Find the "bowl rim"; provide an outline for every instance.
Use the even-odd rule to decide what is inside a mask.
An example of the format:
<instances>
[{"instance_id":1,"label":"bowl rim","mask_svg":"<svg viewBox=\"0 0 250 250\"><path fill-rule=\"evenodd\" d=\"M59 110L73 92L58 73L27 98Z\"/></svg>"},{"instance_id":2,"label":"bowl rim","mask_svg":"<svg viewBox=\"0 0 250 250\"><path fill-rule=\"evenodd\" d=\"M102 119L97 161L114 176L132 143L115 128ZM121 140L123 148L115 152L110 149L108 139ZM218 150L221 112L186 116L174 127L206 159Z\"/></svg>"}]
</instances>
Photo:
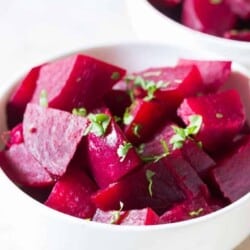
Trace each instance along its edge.
<instances>
[{"instance_id":1,"label":"bowl rim","mask_svg":"<svg viewBox=\"0 0 250 250\"><path fill-rule=\"evenodd\" d=\"M220 209L209 214L183 221L165 224L141 226L135 225L132 226L128 225L116 225L97 222L79 218L66 214L48 207L30 196L22 190L13 182L9 178L0 167L0 175L9 186L11 188L18 194L23 196L24 202L27 201L27 206L29 202L31 210L32 207L41 213L45 213L49 216L75 224L86 226L97 227L101 229L105 228L110 230L122 232L125 231L142 232L164 230L175 230L175 229L188 227L205 222L209 220L214 220L218 217L238 208L242 206L250 200L250 192L249 192L236 201ZM47 60L41 60L44 62L50 62L69 55L77 53L90 53L93 51L103 49L113 49L116 47L150 46L175 47L190 51L195 49L184 48L178 45L169 44L149 41L131 41L121 42L117 42L97 43L92 46L91 45L87 45L80 48L64 52L56 56L47 57ZM20 70L6 81L6 87L0 91L0 101L3 101L3 105L6 105L7 98L17 83L27 72L27 67ZM248 69L242 65L237 63L232 64L236 66L236 70L245 75L250 79L250 69ZM215 53L210 55L216 55Z\"/></svg>"},{"instance_id":2,"label":"bowl rim","mask_svg":"<svg viewBox=\"0 0 250 250\"><path fill-rule=\"evenodd\" d=\"M225 38L205 33L196 30L182 24L174 20L163 13L147 0L137 0L143 4L144 4L146 8L151 9L153 14L161 17L162 21L164 21L163 19L167 20L167 21L180 30L182 30L181 29L187 33L193 33L197 38L202 39L208 39L209 41L216 42L225 46L225 44L228 48L229 46L242 47L248 49L250 48L250 42L230 39ZM127 0L127 3L133 5L131 0Z\"/></svg>"}]
</instances>

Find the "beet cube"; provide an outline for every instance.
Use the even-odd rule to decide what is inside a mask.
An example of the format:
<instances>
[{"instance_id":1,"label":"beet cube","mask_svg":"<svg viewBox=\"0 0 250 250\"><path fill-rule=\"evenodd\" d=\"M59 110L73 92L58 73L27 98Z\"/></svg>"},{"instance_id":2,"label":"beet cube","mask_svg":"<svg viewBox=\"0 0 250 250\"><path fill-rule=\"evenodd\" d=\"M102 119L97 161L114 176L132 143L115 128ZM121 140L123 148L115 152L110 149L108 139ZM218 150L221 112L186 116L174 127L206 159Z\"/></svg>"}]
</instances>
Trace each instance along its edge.
<instances>
[{"instance_id":1,"label":"beet cube","mask_svg":"<svg viewBox=\"0 0 250 250\"><path fill-rule=\"evenodd\" d=\"M12 181L19 185L30 187L43 187L50 186L54 183L53 179L43 166L36 160L26 148L22 142L21 144L13 144L9 150L0 152L0 164L2 168Z\"/></svg>"},{"instance_id":2,"label":"beet cube","mask_svg":"<svg viewBox=\"0 0 250 250\"><path fill-rule=\"evenodd\" d=\"M159 216L150 208L143 208L145 209L137 210L132 210L128 211L126 215L121 221L120 225L154 225L159 223Z\"/></svg>"},{"instance_id":3,"label":"beet cube","mask_svg":"<svg viewBox=\"0 0 250 250\"><path fill-rule=\"evenodd\" d=\"M183 3L183 8L182 12L181 23L193 29L206 33L219 36L223 34L226 30L230 30L234 27L236 20L236 16L225 2L226 1L221 1L215 4L210 0L202 0L204 1L196 0L185 0ZM214 17L219 17L220 21L216 18Z\"/></svg>"},{"instance_id":4,"label":"beet cube","mask_svg":"<svg viewBox=\"0 0 250 250\"><path fill-rule=\"evenodd\" d=\"M146 140L147 140L160 123L165 117L164 116L165 112L164 107L161 102L155 100L149 101L145 101L141 99L136 99L134 103L129 107L128 112L125 113L124 120L125 126L124 131L126 136L131 143L137 144Z\"/></svg>"},{"instance_id":5,"label":"beet cube","mask_svg":"<svg viewBox=\"0 0 250 250\"><path fill-rule=\"evenodd\" d=\"M97 207L103 210L118 210L120 202L123 202L125 210L138 209L142 209L146 207L150 207L155 211L160 213L165 211L170 208L174 204L183 201L185 197L184 193L178 185L174 177L168 171L163 161L159 161L156 163L149 164L119 181L111 184L104 189L100 190L92 197L93 201Z\"/></svg>"},{"instance_id":6,"label":"beet cube","mask_svg":"<svg viewBox=\"0 0 250 250\"><path fill-rule=\"evenodd\" d=\"M180 65L196 65L199 70L200 71L203 82L203 88L205 92L216 92L225 82L228 79L231 72L231 61L207 61L183 59L180 59L178 63Z\"/></svg>"},{"instance_id":7,"label":"beet cube","mask_svg":"<svg viewBox=\"0 0 250 250\"><path fill-rule=\"evenodd\" d=\"M164 213L160 218L160 224L163 224L177 222L199 217L212 212L212 210L209 206L205 200L205 199L198 197L199 198L183 201L185 202L176 205L172 208Z\"/></svg>"},{"instance_id":8,"label":"beet cube","mask_svg":"<svg viewBox=\"0 0 250 250\"><path fill-rule=\"evenodd\" d=\"M222 194L226 198L231 202L233 202L240 198L244 195L250 192L250 181L249 177L250 173L250 137L246 135L244 142L235 152L230 155L225 159L218 164L216 168L212 170L212 175L214 180Z\"/></svg>"},{"instance_id":9,"label":"beet cube","mask_svg":"<svg viewBox=\"0 0 250 250\"><path fill-rule=\"evenodd\" d=\"M31 69L30 71L25 77L19 84L12 94L8 101L7 106L7 123L9 128L12 128L19 123L22 122L23 116L27 103L31 100L36 87L36 82L39 76L39 73L42 66L38 66L36 67Z\"/></svg>"},{"instance_id":10,"label":"beet cube","mask_svg":"<svg viewBox=\"0 0 250 250\"><path fill-rule=\"evenodd\" d=\"M73 156L87 126L87 119L79 116L73 115L67 112L49 108L45 108L35 104L28 104L24 115L23 128L25 145L30 153L54 176L62 176L65 172L69 163Z\"/></svg>"},{"instance_id":11,"label":"beet cube","mask_svg":"<svg viewBox=\"0 0 250 250\"><path fill-rule=\"evenodd\" d=\"M6 132L5 131L2 135L4 138L5 141L5 135L8 136L8 140L6 137L6 147L9 148L14 144L19 144L24 142L23 133L23 124L21 123L17 125L10 131Z\"/></svg>"},{"instance_id":12,"label":"beet cube","mask_svg":"<svg viewBox=\"0 0 250 250\"><path fill-rule=\"evenodd\" d=\"M111 118L110 123L107 130L105 134L101 136L99 136L93 133L89 133L87 136L87 152L90 170L99 187L105 187L109 185L109 184L118 180L139 166L141 162L136 152L131 143L129 143L124 134L118 125Z\"/></svg>"},{"instance_id":13,"label":"beet cube","mask_svg":"<svg viewBox=\"0 0 250 250\"><path fill-rule=\"evenodd\" d=\"M48 198L44 204L54 209L67 214L81 218L91 218L94 214L96 209L90 198L91 196L97 189L95 185L86 174L82 171L74 169L74 171L69 171L60 179L57 182L53 188Z\"/></svg>"},{"instance_id":14,"label":"beet cube","mask_svg":"<svg viewBox=\"0 0 250 250\"><path fill-rule=\"evenodd\" d=\"M40 95L43 90L47 91L49 107L65 110L71 112L73 108L77 108L84 107L89 110L98 105L102 98L112 87L118 80L122 78L125 73L125 70L90 57L78 54L80 55L75 55L55 61L42 67L40 73L37 83L37 86L31 102L38 103L39 101Z\"/></svg>"},{"instance_id":15,"label":"beet cube","mask_svg":"<svg viewBox=\"0 0 250 250\"><path fill-rule=\"evenodd\" d=\"M244 19L249 19L250 17L250 1L248 0L225 0L225 1L230 7L233 12L239 16Z\"/></svg>"},{"instance_id":16,"label":"beet cube","mask_svg":"<svg viewBox=\"0 0 250 250\"><path fill-rule=\"evenodd\" d=\"M190 116L195 115L200 115L202 118L202 124L201 128L196 136L195 135L196 140L201 141L204 148L214 153L217 149L231 141L231 140L243 127L246 119L243 105L242 105L240 97L237 91L233 90L229 90L218 94L214 94L198 97L193 97L185 99L181 105L178 110L178 114L186 124L189 124L189 120Z\"/></svg>"}]
</instances>

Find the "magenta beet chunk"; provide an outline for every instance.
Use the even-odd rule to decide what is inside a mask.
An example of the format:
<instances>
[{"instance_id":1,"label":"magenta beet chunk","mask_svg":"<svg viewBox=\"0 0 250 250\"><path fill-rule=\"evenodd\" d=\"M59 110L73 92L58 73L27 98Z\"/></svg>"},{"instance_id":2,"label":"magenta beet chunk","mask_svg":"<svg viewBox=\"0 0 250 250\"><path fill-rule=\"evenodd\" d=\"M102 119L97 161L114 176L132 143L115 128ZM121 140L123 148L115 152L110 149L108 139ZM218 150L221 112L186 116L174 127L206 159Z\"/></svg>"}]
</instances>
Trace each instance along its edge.
<instances>
[{"instance_id":1,"label":"magenta beet chunk","mask_svg":"<svg viewBox=\"0 0 250 250\"><path fill-rule=\"evenodd\" d=\"M102 98L112 87L116 82L124 76L125 70L90 57L83 55L74 55L53 62L42 67L37 83L37 87L31 102L38 103L42 89L43 90L47 91L49 107L65 110L71 112L73 108L85 107L89 110L98 105Z\"/></svg>"},{"instance_id":2,"label":"magenta beet chunk","mask_svg":"<svg viewBox=\"0 0 250 250\"><path fill-rule=\"evenodd\" d=\"M223 34L226 30L230 30L234 27L236 20L236 16L225 2L226 1L221 1L215 4L210 0L186 0L183 2L182 19L182 23L187 26L193 29L206 33L219 36ZM217 21L219 17L219 22Z\"/></svg>"},{"instance_id":3,"label":"magenta beet chunk","mask_svg":"<svg viewBox=\"0 0 250 250\"><path fill-rule=\"evenodd\" d=\"M138 209L142 209L146 207L149 207L153 209L157 212L163 212L170 208L175 203L183 201L186 198L183 192L178 186L175 178L171 175L162 161L158 161L160 162L149 164L147 165L137 171L117 182L111 184L107 187L105 189L99 190L96 194L92 196L93 201L97 207L105 211L110 210L115 210L119 209L120 202L123 202L125 210ZM152 193L150 193L149 182L146 175L151 171L154 173L152 177Z\"/></svg>"},{"instance_id":4,"label":"magenta beet chunk","mask_svg":"<svg viewBox=\"0 0 250 250\"><path fill-rule=\"evenodd\" d=\"M90 198L91 196L97 189L95 185L86 174L82 171L74 169L74 171L69 171L60 179L57 182L54 186L48 198L44 204L54 209L67 214L81 218L91 218L94 214L96 209Z\"/></svg>"},{"instance_id":5,"label":"magenta beet chunk","mask_svg":"<svg viewBox=\"0 0 250 250\"><path fill-rule=\"evenodd\" d=\"M31 69L30 71L25 77L19 84L12 94L8 101L7 106L7 124L9 128L12 128L19 123L22 122L23 116L27 103L31 100L36 87L36 82L39 76L39 73L42 66L38 66L36 67Z\"/></svg>"},{"instance_id":6,"label":"magenta beet chunk","mask_svg":"<svg viewBox=\"0 0 250 250\"><path fill-rule=\"evenodd\" d=\"M152 133L156 130L160 123L164 118L165 111L164 106L161 102L157 100L145 101L141 99L136 99L129 108L127 117L125 123L126 124L124 130L126 136L131 143L137 144L146 140L150 137Z\"/></svg>"},{"instance_id":7,"label":"magenta beet chunk","mask_svg":"<svg viewBox=\"0 0 250 250\"><path fill-rule=\"evenodd\" d=\"M228 79L231 72L231 61L210 61L198 60L180 59L178 63L180 65L196 65L199 70L200 71L203 82L203 87L205 92L216 92L225 82Z\"/></svg>"},{"instance_id":8,"label":"magenta beet chunk","mask_svg":"<svg viewBox=\"0 0 250 250\"><path fill-rule=\"evenodd\" d=\"M223 36L228 39L237 40L241 41L250 42L250 30L232 30L225 32Z\"/></svg>"},{"instance_id":9,"label":"magenta beet chunk","mask_svg":"<svg viewBox=\"0 0 250 250\"><path fill-rule=\"evenodd\" d=\"M246 19L250 18L250 1L248 0L225 0L225 1L230 7L232 11L233 12L239 16L244 19Z\"/></svg>"},{"instance_id":10,"label":"magenta beet chunk","mask_svg":"<svg viewBox=\"0 0 250 250\"><path fill-rule=\"evenodd\" d=\"M89 133L87 137L87 152L90 170L94 178L99 186L103 188L109 185L109 184L118 180L139 166L141 162L135 150L132 146L128 149L127 153L123 156L118 154L119 148L122 148L124 144L128 142L122 131L118 125L111 119L110 124L105 134L101 136L98 136L93 133Z\"/></svg>"},{"instance_id":11,"label":"magenta beet chunk","mask_svg":"<svg viewBox=\"0 0 250 250\"><path fill-rule=\"evenodd\" d=\"M200 178L196 172L189 163L185 160L184 159L180 150L176 150L172 152L172 154L167 157L162 159L164 163L166 168L169 172L175 179L175 180L180 188L182 189L185 194L187 198L192 199L196 197L204 196L205 198L209 198L210 196L209 191L207 186Z\"/></svg>"},{"instance_id":12,"label":"magenta beet chunk","mask_svg":"<svg viewBox=\"0 0 250 250\"><path fill-rule=\"evenodd\" d=\"M143 208L145 209L137 210L132 210L128 211L126 215L121 221L120 225L135 225L139 226L146 225L154 225L159 223L159 216L150 208Z\"/></svg>"},{"instance_id":13,"label":"magenta beet chunk","mask_svg":"<svg viewBox=\"0 0 250 250\"><path fill-rule=\"evenodd\" d=\"M109 211L104 211L100 209L96 209L96 211L92 219L92 221L94 221L109 224L120 224L121 220L126 216L127 212L128 211L121 211L117 210Z\"/></svg>"},{"instance_id":14,"label":"magenta beet chunk","mask_svg":"<svg viewBox=\"0 0 250 250\"><path fill-rule=\"evenodd\" d=\"M244 195L250 192L250 178L249 180L250 172L250 138L248 135L242 145L232 154L218 164L216 168L212 170L212 175L214 180L222 194L226 198L231 202L233 202L240 198Z\"/></svg>"},{"instance_id":15,"label":"magenta beet chunk","mask_svg":"<svg viewBox=\"0 0 250 250\"><path fill-rule=\"evenodd\" d=\"M189 140L187 140L183 145L182 149L181 149L184 159L188 162L202 179L206 179L208 175L210 170L216 165L215 161L206 153L204 151L201 147L198 146L196 142Z\"/></svg>"},{"instance_id":16,"label":"magenta beet chunk","mask_svg":"<svg viewBox=\"0 0 250 250\"><path fill-rule=\"evenodd\" d=\"M73 115L67 112L49 108L44 108L35 104L28 104L24 115L23 128L25 145L30 153L54 176L62 176L65 172L69 163L73 156L87 126L87 119L82 117Z\"/></svg>"},{"instance_id":17,"label":"magenta beet chunk","mask_svg":"<svg viewBox=\"0 0 250 250\"><path fill-rule=\"evenodd\" d=\"M2 136L5 138L5 133L7 137L8 135L8 140L6 137L6 147L9 148L14 144L19 144L24 142L23 135L23 124L21 123L17 125L12 129L12 130L8 132L4 132Z\"/></svg>"},{"instance_id":18,"label":"magenta beet chunk","mask_svg":"<svg viewBox=\"0 0 250 250\"><path fill-rule=\"evenodd\" d=\"M176 205L172 208L164 213L160 218L160 224L163 224L177 222L187 220L205 215L211 213L213 210L210 208L205 199L204 199L200 197L194 199L183 201L185 202Z\"/></svg>"},{"instance_id":19,"label":"magenta beet chunk","mask_svg":"<svg viewBox=\"0 0 250 250\"><path fill-rule=\"evenodd\" d=\"M50 175L42 165L32 156L23 143L19 144L15 144L11 146L9 150L0 152L0 163L2 168L12 181L19 185L31 187L43 187L50 186L55 182Z\"/></svg>"},{"instance_id":20,"label":"magenta beet chunk","mask_svg":"<svg viewBox=\"0 0 250 250\"><path fill-rule=\"evenodd\" d=\"M196 140L201 141L204 148L211 152L215 152L218 148L222 147L228 143L243 127L246 119L245 114L244 108L241 101L240 97L237 91L233 90L230 90L216 94L213 94L205 96L189 98L185 99L181 105L178 110L178 114L186 124L189 124L189 117L192 115L202 115L202 125L200 130L196 136L195 135Z\"/></svg>"}]
</instances>

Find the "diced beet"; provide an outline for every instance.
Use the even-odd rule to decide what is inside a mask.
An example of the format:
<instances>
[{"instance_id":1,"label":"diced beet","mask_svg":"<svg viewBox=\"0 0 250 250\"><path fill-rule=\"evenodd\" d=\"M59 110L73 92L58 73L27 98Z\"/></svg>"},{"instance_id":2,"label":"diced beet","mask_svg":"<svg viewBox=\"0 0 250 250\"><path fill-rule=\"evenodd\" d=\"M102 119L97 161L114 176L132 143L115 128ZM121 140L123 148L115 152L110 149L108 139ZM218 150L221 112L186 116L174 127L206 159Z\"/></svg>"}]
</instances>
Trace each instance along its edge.
<instances>
[{"instance_id":1,"label":"diced beet","mask_svg":"<svg viewBox=\"0 0 250 250\"><path fill-rule=\"evenodd\" d=\"M12 181L19 185L31 187L41 187L50 186L55 182L50 175L46 170L31 154L26 148L23 143L19 144L13 144L9 150L0 152L0 163L2 168Z\"/></svg>"},{"instance_id":2,"label":"diced beet","mask_svg":"<svg viewBox=\"0 0 250 250\"><path fill-rule=\"evenodd\" d=\"M137 144L146 140L156 130L160 123L165 118L164 116L165 112L163 104L157 100L145 101L141 99L136 99L128 109L127 118L128 122L124 122L126 123L124 130L126 136L131 143Z\"/></svg>"},{"instance_id":3,"label":"diced beet","mask_svg":"<svg viewBox=\"0 0 250 250\"><path fill-rule=\"evenodd\" d=\"M187 198L192 199L196 197L204 196L205 198L209 198L210 196L208 188L206 185L200 178L196 172L189 163L185 160L184 159L182 155L181 150L174 150L169 156L162 159L164 163L166 168L169 172L175 179L175 180L180 188L182 189L185 194Z\"/></svg>"},{"instance_id":4,"label":"diced beet","mask_svg":"<svg viewBox=\"0 0 250 250\"><path fill-rule=\"evenodd\" d=\"M121 220L126 216L127 212L128 211L121 211L117 210L109 211L104 211L100 209L97 209L92 219L93 221L110 224L120 224Z\"/></svg>"},{"instance_id":5,"label":"diced beet","mask_svg":"<svg viewBox=\"0 0 250 250\"><path fill-rule=\"evenodd\" d=\"M236 16L225 2L226 1L221 1L213 4L211 0L185 0L183 3L183 8L181 22L185 25L193 29L210 34L215 35L219 35L217 36L223 35L224 32L233 28L236 22ZM219 22L217 21L219 16Z\"/></svg>"},{"instance_id":6,"label":"diced beet","mask_svg":"<svg viewBox=\"0 0 250 250\"><path fill-rule=\"evenodd\" d=\"M231 61L217 61L213 60L213 61L198 60L180 59L178 63L180 65L196 65L199 70L200 71L204 86L203 87L205 92L216 92L225 82L228 79L231 72Z\"/></svg>"},{"instance_id":7,"label":"diced beet","mask_svg":"<svg viewBox=\"0 0 250 250\"><path fill-rule=\"evenodd\" d=\"M246 19L250 18L250 1L248 0L225 0L225 1L230 7L233 12L239 16L244 19Z\"/></svg>"},{"instance_id":8,"label":"diced beet","mask_svg":"<svg viewBox=\"0 0 250 250\"><path fill-rule=\"evenodd\" d=\"M137 210L132 210L128 211L124 218L121 221L120 225L154 225L159 223L159 216L150 208L143 208L145 209Z\"/></svg>"},{"instance_id":9,"label":"diced beet","mask_svg":"<svg viewBox=\"0 0 250 250\"><path fill-rule=\"evenodd\" d=\"M12 128L22 121L24 112L27 104L31 100L36 87L36 82L39 76L39 73L42 66L39 66L32 68L28 74L25 77L19 84L12 94L8 101L7 106L7 124L9 128Z\"/></svg>"},{"instance_id":10,"label":"diced beet","mask_svg":"<svg viewBox=\"0 0 250 250\"><path fill-rule=\"evenodd\" d=\"M87 126L87 119L79 116L73 115L67 112L49 108L45 108L35 104L28 104L24 116L23 124L24 140L26 146L29 152L54 176L62 176L65 172L69 163L73 156Z\"/></svg>"},{"instance_id":11,"label":"diced beet","mask_svg":"<svg viewBox=\"0 0 250 250\"><path fill-rule=\"evenodd\" d=\"M187 140L183 145L182 149L181 149L184 159L190 163L190 164L201 178L205 180L208 175L209 171L216 165L215 161L206 153L202 149L202 148L197 145L197 143L191 140Z\"/></svg>"},{"instance_id":12,"label":"diced beet","mask_svg":"<svg viewBox=\"0 0 250 250\"><path fill-rule=\"evenodd\" d=\"M52 186L44 187L31 187L23 186L19 188L23 189L21 190L30 196L34 199L42 203L44 203L47 199L49 195L50 194L53 187L53 184Z\"/></svg>"},{"instance_id":13,"label":"diced beet","mask_svg":"<svg viewBox=\"0 0 250 250\"><path fill-rule=\"evenodd\" d=\"M212 170L212 175L215 182L219 188L224 197L228 199L231 202L233 202L240 198L244 195L250 192L250 181L249 177L250 173L250 137L246 135L244 142L234 153L229 155L228 157L218 164L216 168Z\"/></svg>"},{"instance_id":14,"label":"diced beet","mask_svg":"<svg viewBox=\"0 0 250 250\"><path fill-rule=\"evenodd\" d=\"M92 218L96 210L95 206L92 202L90 196L95 192L97 188L87 175L82 171L74 169L74 171L70 171L65 174L61 179L59 179L53 188L48 198L44 204L54 209L67 214L81 218Z\"/></svg>"},{"instance_id":15,"label":"diced beet","mask_svg":"<svg viewBox=\"0 0 250 250\"><path fill-rule=\"evenodd\" d=\"M14 144L19 144L24 142L23 135L23 124L21 123L17 125L11 130L12 131L7 132L6 136L8 136L8 140L6 137L7 142L6 140L6 147L9 148ZM4 131L3 137L5 136L5 132Z\"/></svg>"},{"instance_id":16,"label":"diced beet","mask_svg":"<svg viewBox=\"0 0 250 250\"><path fill-rule=\"evenodd\" d=\"M201 141L204 148L214 153L217 149L231 141L231 140L243 127L246 120L244 108L241 102L240 96L237 91L233 90L229 90L221 93L197 97L189 98L185 99L181 105L178 110L178 114L186 124L189 124L189 117L192 115L198 115L202 116L202 125L197 135L195 136L196 140Z\"/></svg>"},{"instance_id":17,"label":"diced beet","mask_svg":"<svg viewBox=\"0 0 250 250\"><path fill-rule=\"evenodd\" d=\"M183 201L186 198L183 192L178 186L176 181L174 177L170 174L165 165L161 160L156 163L148 164L141 169L137 171L117 182L111 184L106 188L98 191L92 198L96 206L101 209L106 211L109 210L115 210L119 209L120 202L123 202L125 210L138 209L142 209L146 207L152 208L155 212L163 212L170 208L175 203ZM150 193L150 183L147 177L148 170L153 172L152 181L152 185L151 189L152 193Z\"/></svg>"},{"instance_id":18,"label":"diced beet","mask_svg":"<svg viewBox=\"0 0 250 250\"><path fill-rule=\"evenodd\" d=\"M164 213L160 218L160 224L163 224L177 222L186 220L202 216L211 212L212 212L212 210L207 203L203 198L198 197L198 198L190 200L187 200L182 203L178 204L169 210Z\"/></svg>"},{"instance_id":19,"label":"diced beet","mask_svg":"<svg viewBox=\"0 0 250 250\"><path fill-rule=\"evenodd\" d=\"M111 90L105 97L105 103L111 111L113 115L120 117L122 117L124 113L126 108L131 105L131 101L129 96L127 92L120 90Z\"/></svg>"},{"instance_id":20,"label":"diced beet","mask_svg":"<svg viewBox=\"0 0 250 250\"><path fill-rule=\"evenodd\" d=\"M250 42L250 31L249 29L247 30L232 30L225 32L223 36L224 36L224 38L236 40L248 42Z\"/></svg>"},{"instance_id":21,"label":"diced beet","mask_svg":"<svg viewBox=\"0 0 250 250\"><path fill-rule=\"evenodd\" d=\"M123 69L87 56L78 54L80 55L75 55L55 61L42 67L40 73L37 83L37 86L31 102L39 103L40 93L44 90L47 92L49 107L65 110L71 112L73 108L77 108L84 107L89 110L97 106L105 94L111 89L114 84L124 76L125 72Z\"/></svg>"},{"instance_id":22,"label":"diced beet","mask_svg":"<svg viewBox=\"0 0 250 250\"><path fill-rule=\"evenodd\" d=\"M109 184L118 180L132 171L140 165L140 160L135 150L130 143L128 150L124 156L119 155L119 148L123 147L124 143L129 143L124 134L118 125L111 119L109 126L105 134L101 136L98 136L93 133L89 133L87 136L87 152L90 170L92 174L98 185L102 188L108 186Z\"/></svg>"}]
</instances>

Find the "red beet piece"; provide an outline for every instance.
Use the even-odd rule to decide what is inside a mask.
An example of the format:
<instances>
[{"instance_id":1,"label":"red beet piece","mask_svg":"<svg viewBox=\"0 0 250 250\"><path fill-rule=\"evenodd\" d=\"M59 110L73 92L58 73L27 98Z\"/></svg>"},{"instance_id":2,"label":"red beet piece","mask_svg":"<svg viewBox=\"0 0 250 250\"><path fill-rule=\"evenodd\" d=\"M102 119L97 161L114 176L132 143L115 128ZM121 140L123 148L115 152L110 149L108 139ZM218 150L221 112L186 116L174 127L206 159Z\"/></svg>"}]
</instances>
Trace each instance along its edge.
<instances>
[{"instance_id":1,"label":"red beet piece","mask_svg":"<svg viewBox=\"0 0 250 250\"><path fill-rule=\"evenodd\" d=\"M124 117L124 123L126 124L124 130L126 136L133 144L137 144L146 140L150 137L150 136L157 128L165 117L164 118L165 111L164 106L161 102L157 100L145 101L141 99L136 99L128 109Z\"/></svg>"},{"instance_id":2,"label":"red beet piece","mask_svg":"<svg viewBox=\"0 0 250 250\"><path fill-rule=\"evenodd\" d=\"M221 36L224 32L233 28L236 22L236 16L231 10L229 6L223 1L218 2L213 4L211 0L185 0L183 3L182 20L181 22L185 25L193 29L209 34ZM219 22L217 21L219 16Z\"/></svg>"},{"instance_id":3,"label":"red beet piece","mask_svg":"<svg viewBox=\"0 0 250 250\"><path fill-rule=\"evenodd\" d=\"M9 150L0 152L0 163L2 168L6 173L12 181L20 185L31 187L44 187L52 185L54 181L50 175L40 163L32 156L23 143L17 144L11 146Z\"/></svg>"},{"instance_id":4,"label":"red beet piece","mask_svg":"<svg viewBox=\"0 0 250 250\"><path fill-rule=\"evenodd\" d=\"M67 112L49 108L45 108L35 104L28 104L24 116L23 125L25 145L29 151L48 171L50 173L55 176L62 176L65 172L69 163L73 156L87 126L87 119L79 116L73 115Z\"/></svg>"},{"instance_id":5,"label":"red beet piece","mask_svg":"<svg viewBox=\"0 0 250 250\"><path fill-rule=\"evenodd\" d=\"M90 170L99 187L105 187L109 185L109 184L118 180L139 166L141 162L136 152L131 143L129 143L124 134L118 125L110 118L111 120L108 128L105 134L101 136L99 136L93 133L89 133L87 137L87 152ZM125 154L121 154L123 149L125 149L124 153ZM127 147L127 151L125 148Z\"/></svg>"},{"instance_id":6,"label":"red beet piece","mask_svg":"<svg viewBox=\"0 0 250 250\"><path fill-rule=\"evenodd\" d=\"M23 124L21 123L17 125L12 129L12 130L8 132L4 132L2 135L5 141L5 135L9 138L6 138L6 147L9 148L14 144L19 144L24 142L23 135Z\"/></svg>"},{"instance_id":7,"label":"red beet piece","mask_svg":"<svg viewBox=\"0 0 250 250\"><path fill-rule=\"evenodd\" d=\"M225 0L225 1L230 7L233 12L239 16L244 19L246 19L250 18L250 1L248 0Z\"/></svg>"},{"instance_id":8,"label":"red beet piece","mask_svg":"<svg viewBox=\"0 0 250 250\"><path fill-rule=\"evenodd\" d=\"M48 64L42 67L37 83L37 86L31 102L38 103L42 89L43 90L47 91L49 107L65 110L71 112L73 108L77 108L84 107L89 110L98 105L102 98L112 87L116 82L124 76L125 70L90 57L83 55L74 55Z\"/></svg>"},{"instance_id":9,"label":"red beet piece","mask_svg":"<svg viewBox=\"0 0 250 250\"><path fill-rule=\"evenodd\" d=\"M204 151L201 147L198 146L196 142L189 140L187 140L183 145L182 150L181 148L182 154L183 156L186 161L190 163L190 164L197 173L202 179L206 179L208 175L210 170L216 165L216 162L206 153Z\"/></svg>"},{"instance_id":10,"label":"red beet piece","mask_svg":"<svg viewBox=\"0 0 250 250\"><path fill-rule=\"evenodd\" d=\"M163 224L177 222L186 220L202 216L206 214L208 214L212 212L212 210L209 206L205 200L205 199L198 197L199 198L183 201L185 202L176 205L172 208L164 213L160 218L160 224Z\"/></svg>"},{"instance_id":11,"label":"red beet piece","mask_svg":"<svg viewBox=\"0 0 250 250\"><path fill-rule=\"evenodd\" d=\"M46 205L54 209L67 214L81 218L91 218L94 214L96 209L90 198L92 194L96 191L96 186L84 172L79 170L74 169L74 171L69 171L59 180L57 182L53 188L45 204Z\"/></svg>"},{"instance_id":12,"label":"red beet piece","mask_svg":"<svg viewBox=\"0 0 250 250\"><path fill-rule=\"evenodd\" d=\"M201 141L204 148L214 153L217 149L231 141L232 138L242 129L246 119L243 105L242 105L240 97L237 91L233 90L229 90L224 92L198 97L189 98L185 99L181 105L178 110L178 114L186 124L189 124L189 117L192 115L202 115L202 125L200 130L196 136L196 140Z\"/></svg>"},{"instance_id":13,"label":"red beet piece","mask_svg":"<svg viewBox=\"0 0 250 250\"><path fill-rule=\"evenodd\" d=\"M128 212L126 211L112 210L114 211L104 211L100 209L97 209L92 219L93 221L102 222L100 223L115 224L120 224L121 220L125 217Z\"/></svg>"},{"instance_id":14,"label":"red beet piece","mask_svg":"<svg viewBox=\"0 0 250 250\"><path fill-rule=\"evenodd\" d=\"M150 208L143 208L145 209L137 210L132 210L128 211L121 221L120 225L154 225L159 223L159 216Z\"/></svg>"},{"instance_id":15,"label":"red beet piece","mask_svg":"<svg viewBox=\"0 0 250 250\"><path fill-rule=\"evenodd\" d=\"M146 165L141 169L137 171L117 182L110 185L106 188L98 191L92 198L96 206L101 209L106 211L111 210L119 209L120 202L123 202L125 210L136 209L142 209L146 207L149 207L153 209L157 212L163 212L170 208L175 203L183 201L185 198L183 191L179 188L175 179L169 172L163 162L159 160L159 162ZM150 183L147 177L151 173L152 185L150 189Z\"/></svg>"},{"instance_id":16,"label":"red beet piece","mask_svg":"<svg viewBox=\"0 0 250 250\"><path fill-rule=\"evenodd\" d=\"M154 94L155 98L164 101L166 111L173 113L178 106L185 97L196 95L202 88L202 81L200 73L195 65L180 65L173 67L151 68L141 72L136 73L135 75L140 76L147 81L152 81L156 83L162 82L162 86L156 90Z\"/></svg>"},{"instance_id":17,"label":"red beet piece","mask_svg":"<svg viewBox=\"0 0 250 250\"><path fill-rule=\"evenodd\" d=\"M24 112L27 104L31 99L36 87L36 82L39 76L39 71L40 73L41 66L37 66L31 70L19 84L12 94L8 101L7 106L7 123L9 128L13 128L16 125L22 121Z\"/></svg>"},{"instance_id":18,"label":"red beet piece","mask_svg":"<svg viewBox=\"0 0 250 250\"><path fill-rule=\"evenodd\" d=\"M242 145L232 154L228 156L228 157L218 164L216 168L212 170L212 175L214 180L222 194L226 198L231 202L233 202L240 198L246 194L250 191L250 181L249 177L250 173L250 164L249 166L250 158L250 138L248 135Z\"/></svg>"},{"instance_id":19,"label":"red beet piece","mask_svg":"<svg viewBox=\"0 0 250 250\"><path fill-rule=\"evenodd\" d=\"M231 61L211 61L182 59L180 59L178 63L180 65L196 65L199 70L200 71L204 86L203 87L205 92L216 92L225 82L228 79L231 72Z\"/></svg>"},{"instance_id":20,"label":"red beet piece","mask_svg":"<svg viewBox=\"0 0 250 250\"><path fill-rule=\"evenodd\" d=\"M224 35L225 38L236 40L248 42L250 42L250 30L232 30L225 32Z\"/></svg>"},{"instance_id":21,"label":"red beet piece","mask_svg":"<svg viewBox=\"0 0 250 250\"><path fill-rule=\"evenodd\" d=\"M200 178L196 172L188 162L184 159L182 155L181 150L175 150L167 157L162 159L168 172L174 177L176 182L177 182L179 187L182 189L185 194L187 198L192 199L196 197L204 196L205 198L209 198L210 196L208 188L206 185Z\"/></svg>"}]
</instances>

